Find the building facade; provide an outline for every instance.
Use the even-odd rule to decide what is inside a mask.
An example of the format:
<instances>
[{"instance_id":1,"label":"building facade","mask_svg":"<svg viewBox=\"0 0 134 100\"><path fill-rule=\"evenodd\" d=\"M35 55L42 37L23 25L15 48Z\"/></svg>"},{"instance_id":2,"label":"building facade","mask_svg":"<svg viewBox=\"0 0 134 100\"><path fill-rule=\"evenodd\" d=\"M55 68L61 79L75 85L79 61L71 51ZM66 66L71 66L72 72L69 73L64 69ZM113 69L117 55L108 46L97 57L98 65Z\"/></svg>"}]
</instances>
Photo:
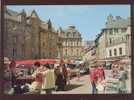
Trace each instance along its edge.
<instances>
[{"instance_id":1,"label":"building facade","mask_svg":"<svg viewBox=\"0 0 134 100\"><path fill-rule=\"evenodd\" d=\"M62 53L62 57L63 55L65 59L66 58L75 59L82 58L82 38L80 33L76 30L75 26L69 26L67 30L64 30L61 28L60 27L58 31L59 37L60 40L59 40L62 44L61 43L62 47L61 51Z\"/></svg>"},{"instance_id":2,"label":"building facade","mask_svg":"<svg viewBox=\"0 0 134 100\"><path fill-rule=\"evenodd\" d=\"M125 19L120 17L121 16L117 16L115 20L112 16L111 14L109 17L108 15L108 20L106 24L106 28L105 31L107 34L107 43L106 54L106 58L129 58L131 55L131 31L130 22L130 18Z\"/></svg>"},{"instance_id":3,"label":"building facade","mask_svg":"<svg viewBox=\"0 0 134 100\"><path fill-rule=\"evenodd\" d=\"M30 59L49 58L55 58L57 55L57 45L58 35L54 29L53 29L51 21L45 22L41 20L34 9L32 12L28 13L23 10L21 11L23 12L16 12L9 9L5 8L5 13L4 15L5 21L4 44L4 55L10 58L19 59ZM53 39L53 44L51 43L52 41Z\"/></svg>"},{"instance_id":4,"label":"building facade","mask_svg":"<svg viewBox=\"0 0 134 100\"><path fill-rule=\"evenodd\" d=\"M96 59L99 60L105 59L106 53L105 49L106 51L106 34L102 29L102 32L101 33L97 35L97 37L95 41L96 45Z\"/></svg>"},{"instance_id":5,"label":"building facade","mask_svg":"<svg viewBox=\"0 0 134 100\"><path fill-rule=\"evenodd\" d=\"M83 52L84 53L83 57L83 61L88 62L90 66L96 59L96 46L94 41L92 41L88 47L89 48L83 49L82 53Z\"/></svg>"},{"instance_id":6,"label":"building facade","mask_svg":"<svg viewBox=\"0 0 134 100\"><path fill-rule=\"evenodd\" d=\"M96 41L97 50L96 51L96 58L99 60L105 60L109 59L113 60L114 59L127 58L131 57L131 31L130 18L125 19L120 17L121 16L116 16L116 19L114 19L112 15L109 15L107 18L106 27L102 29L101 33L99 34L98 35L95 41Z\"/></svg>"}]
</instances>

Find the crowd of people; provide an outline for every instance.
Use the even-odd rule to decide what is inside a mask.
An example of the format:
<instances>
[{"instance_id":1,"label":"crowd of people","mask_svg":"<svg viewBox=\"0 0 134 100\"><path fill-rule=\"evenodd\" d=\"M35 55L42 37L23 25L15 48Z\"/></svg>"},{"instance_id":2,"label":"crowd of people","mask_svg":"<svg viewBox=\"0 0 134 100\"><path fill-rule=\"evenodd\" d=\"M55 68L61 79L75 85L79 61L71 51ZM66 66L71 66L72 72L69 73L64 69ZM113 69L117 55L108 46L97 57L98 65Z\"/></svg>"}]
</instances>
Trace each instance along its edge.
<instances>
[{"instance_id":1,"label":"crowd of people","mask_svg":"<svg viewBox=\"0 0 134 100\"><path fill-rule=\"evenodd\" d=\"M95 94L101 94L106 93L106 90L105 90L107 86L107 81L109 81L105 78L106 76L106 75L104 69L103 65L99 65L97 66L93 66L90 70L90 75L89 73L90 77L90 81L92 86L92 93ZM116 79L118 80L118 84L116 88L117 88L118 91L116 92L121 93L126 93L127 91L126 85L126 81L128 78L128 74L127 70L125 70L124 66L120 64L112 64L112 68L111 71L110 76L107 76L108 77L111 79Z\"/></svg>"},{"instance_id":2,"label":"crowd of people","mask_svg":"<svg viewBox=\"0 0 134 100\"><path fill-rule=\"evenodd\" d=\"M7 57L4 57L4 88L4 93L7 94L23 94L28 93L32 94L37 93L35 94L40 94L45 91L46 94L51 94L53 90L56 91L65 91L65 87L70 84L70 78L71 74L70 69L67 65L63 64L59 64L56 66L52 68L50 65L51 64L46 64L42 65L40 62L36 62L34 63L34 67L29 67L28 70L27 74L25 78L27 79L31 79L32 80L31 83L19 84L17 83L17 79L19 79L19 77L23 77L23 74L20 69L20 68L15 67L17 66L14 60L10 61ZM95 65L97 66L92 66L89 70L90 81L92 88L92 94L103 93L105 93L106 85L107 82L105 70L103 65ZM118 93L125 93L127 92L126 81L128 78L128 74L126 70L124 68L126 67L120 64L112 64L111 71L111 78L117 79L119 80ZM78 70L76 79L80 80L80 70L79 72Z\"/></svg>"},{"instance_id":3,"label":"crowd of people","mask_svg":"<svg viewBox=\"0 0 134 100\"><path fill-rule=\"evenodd\" d=\"M65 86L68 84L70 84L70 77L69 68L64 64L60 64L57 66L53 68L51 68L49 64L45 64L43 65L39 63L41 62L35 62L34 65L34 69L28 71L28 75L24 78L29 79L33 79L34 81L30 84L27 83L23 85L17 84L17 78L21 77L23 73L19 70L17 70L16 65L14 60L12 61L5 57L4 60L4 82L5 80L4 89L4 93L7 94L15 94L32 93L39 93L39 94L43 91L45 91L47 95L52 93L52 90L61 91L65 91Z\"/></svg>"},{"instance_id":4,"label":"crowd of people","mask_svg":"<svg viewBox=\"0 0 134 100\"><path fill-rule=\"evenodd\" d=\"M89 73L90 77L90 81L92 86L92 92L93 94L97 93L100 88L100 86L103 88L103 85L102 84L105 79L105 74L103 66L98 66L100 67L96 66L92 66L94 67L90 69L90 75ZM105 89L103 89L103 90L104 90Z\"/></svg>"}]
</instances>

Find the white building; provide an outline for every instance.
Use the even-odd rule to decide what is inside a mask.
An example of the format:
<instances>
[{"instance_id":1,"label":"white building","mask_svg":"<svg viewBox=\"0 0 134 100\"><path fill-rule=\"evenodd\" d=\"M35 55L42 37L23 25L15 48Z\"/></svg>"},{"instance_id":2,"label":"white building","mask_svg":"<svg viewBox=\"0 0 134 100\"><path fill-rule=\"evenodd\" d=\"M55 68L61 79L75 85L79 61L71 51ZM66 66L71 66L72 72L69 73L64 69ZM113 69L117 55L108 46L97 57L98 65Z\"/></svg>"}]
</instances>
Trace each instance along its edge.
<instances>
[{"instance_id":1,"label":"white building","mask_svg":"<svg viewBox=\"0 0 134 100\"><path fill-rule=\"evenodd\" d=\"M107 34L106 38L107 42L106 51L106 58L115 58L119 57L123 58L126 57L130 57L131 55L131 31L130 22L130 18L126 19L124 19L119 16L116 17L116 19L112 19L114 18L110 15L109 17L108 15L108 20L109 20L106 24L106 28L104 30Z\"/></svg>"}]
</instances>

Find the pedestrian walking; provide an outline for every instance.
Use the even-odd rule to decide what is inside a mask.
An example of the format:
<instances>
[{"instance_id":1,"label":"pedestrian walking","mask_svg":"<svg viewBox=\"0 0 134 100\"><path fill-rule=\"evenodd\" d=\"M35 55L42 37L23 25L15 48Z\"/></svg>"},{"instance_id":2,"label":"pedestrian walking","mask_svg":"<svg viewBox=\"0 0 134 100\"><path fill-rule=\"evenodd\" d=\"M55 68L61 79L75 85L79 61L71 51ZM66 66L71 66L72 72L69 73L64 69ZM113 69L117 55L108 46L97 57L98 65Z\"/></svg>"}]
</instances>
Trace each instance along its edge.
<instances>
[{"instance_id":1,"label":"pedestrian walking","mask_svg":"<svg viewBox=\"0 0 134 100\"><path fill-rule=\"evenodd\" d=\"M100 80L104 80L105 78L105 73L103 65L99 65L98 70L98 78L100 78Z\"/></svg>"},{"instance_id":2,"label":"pedestrian walking","mask_svg":"<svg viewBox=\"0 0 134 100\"><path fill-rule=\"evenodd\" d=\"M97 87L96 85L97 91L97 93L101 93L101 94L105 92L105 74L104 70L103 65L99 65L97 69L97 85L96 83Z\"/></svg>"},{"instance_id":3,"label":"pedestrian walking","mask_svg":"<svg viewBox=\"0 0 134 100\"><path fill-rule=\"evenodd\" d=\"M97 71L97 66L93 66L95 67L91 68L90 73L90 80L92 87L92 93L95 94L97 93L96 85L97 83L97 79L98 77L97 76L98 72L97 74L98 69Z\"/></svg>"}]
</instances>

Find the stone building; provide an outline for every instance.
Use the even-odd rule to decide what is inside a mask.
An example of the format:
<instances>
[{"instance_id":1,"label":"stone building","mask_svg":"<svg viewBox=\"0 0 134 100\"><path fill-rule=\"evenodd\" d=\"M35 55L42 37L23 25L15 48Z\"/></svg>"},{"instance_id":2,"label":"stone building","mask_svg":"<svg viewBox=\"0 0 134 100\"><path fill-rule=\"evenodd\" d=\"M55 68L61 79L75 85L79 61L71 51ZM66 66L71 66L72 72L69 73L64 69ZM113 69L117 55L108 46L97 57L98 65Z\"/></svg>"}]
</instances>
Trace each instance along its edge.
<instances>
[{"instance_id":1,"label":"stone building","mask_svg":"<svg viewBox=\"0 0 134 100\"><path fill-rule=\"evenodd\" d=\"M107 18L106 27L102 29L101 33L99 34L98 35L95 41L96 41L97 50L96 51L96 58L99 60L113 60L123 58L130 57L131 55L131 31L130 18L125 19L120 17L121 16L117 16L115 20L112 15L109 15Z\"/></svg>"},{"instance_id":2,"label":"stone building","mask_svg":"<svg viewBox=\"0 0 134 100\"><path fill-rule=\"evenodd\" d=\"M35 10L29 13L28 11L28 13L23 10L21 11L23 12L16 12L9 9L5 8L5 13L4 15L5 19L5 23L4 42L4 55L10 58L19 59L27 59L46 58L55 58L57 55L57 43L58 35L54 30L52 26L52 24L50 20L47 22L42 21L37 14ZM53 39L53 43L52 45L52 41Z\"/></svg>"},{"instance_id":3,"label":"stone building","mask_svg":"<svg viewBox=\"0 0 134 100\"><path fill-rule=\"evenodd\" d=\"M64 56L64 58L68 58L72 59L70 58L74 59L78 59L80 58L81 60L82 56L82 53L81 55L82 49L82 38L80 33L76 30L75 26L69 26L67 30L63 30L62 28L59 28L58 32L59 36L59 40L62 44L61 45L62 50L61 48L62 56Z\"/></svg>"},{"instance_id":4,"label":"stone building","mask_svg":"<svg viewBox=\"0 0 134 100\"><path fill-rule=\"evenodd\" d=\"M83 49L82 53L83 52L84 53L83 57L83 61L87 61L90 65L96 60L96 46L94 41L90 41L89 45L90 44L89 46L88 44L88 48Z\"/></svg>"},{"instance_id":5,"label":"stone building","mask_svg":"<svg viewBox=\"0 0 134 100\"><path fill-rule=\"evenodd\" d=\"M96 40L95 38L96 48L96 60L100 60L105 59L106 53L106 33L105 33L102 31L99 35L98 33Z\"/></svg>"},{"instance_id":6,"label":"stone building","mask_svg":"<svg viewBox=\"0 0 134 100\"><path fill-rule=\"evenodd\" d=\"M58 44L57 46L58 42L58 34L52 26L51 20L49 19L50 20L46 23L47 22L42 22L41 26L40 37L40 43L41 41L40 45L41 43L40 47L41 45L40 50L41 54L40 55L42 59L42 57L45 58L43 57L48 58L56 58L58 55Z\"/></svg>"},{"instance_id":7,"label":"stone building","mask_svg":"<svg viewBox=\"0 0 134 100\"><path fill-rule=\"evenodd\" d=\"M112 16L111 14L109 17L108 15L108 19L106 24L106 28L104 30L107 34L107 43L106 54L106 58L124 58L124 57L126 58L131 56L131 31L130 22L130 18L125 19L120 17L121 16L117 16L115 20Z\"/></svg>"}]
</instances>

